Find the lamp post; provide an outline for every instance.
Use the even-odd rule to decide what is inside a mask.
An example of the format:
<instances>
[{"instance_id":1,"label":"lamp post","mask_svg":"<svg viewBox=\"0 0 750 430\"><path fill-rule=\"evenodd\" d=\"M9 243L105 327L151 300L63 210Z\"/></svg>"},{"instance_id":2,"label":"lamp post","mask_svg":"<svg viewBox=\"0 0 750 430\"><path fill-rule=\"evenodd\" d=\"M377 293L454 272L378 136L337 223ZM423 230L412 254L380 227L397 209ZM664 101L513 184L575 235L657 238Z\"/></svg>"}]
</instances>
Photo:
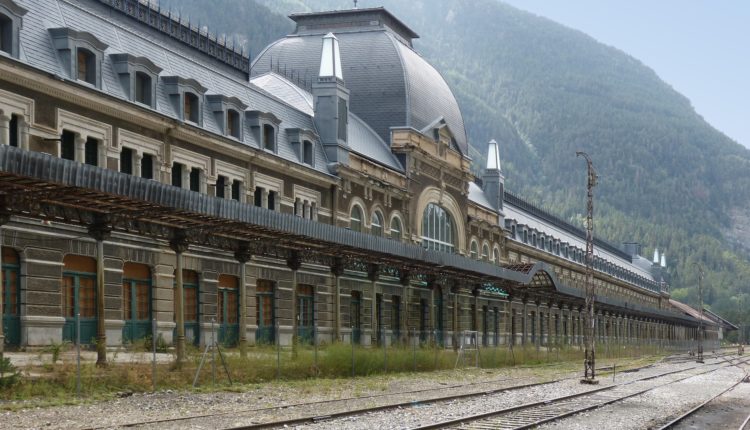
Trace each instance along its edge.
<instances>
[{"instance_id":1,"label":"lamp post","mask_svg":"<svg viewBox=\"0 0 750 430\"><path fill-rule=\"evenodd\" d=\"M593 267L594 258L593 239L593 189L596 185L598 177L594 169L592 159L584 152L578 151L575 156L584 157L587 163L587 203L586 244L586 257L585 261L586 267L585 302L587 318L586 325L584 332L585 353L584 368L584 378L580 383L593 384L599 383L595 378L594 323L595 325L594 312L595 291Z\"/></svg>"},{"instance_id":2,"label":"lamp post","mask_svg":"<svg viewBox=\"0 0 750 430\"><path fill-rule=\"evenodd\" d=\"M702 284L704 273L702 266L698 263L693 263L698 269L699 292L700 314L699 323L698 342L698 346L696 362L699 363L704 363L703 354L703 309L702 288Z\"/></svg>"}]
</instances>

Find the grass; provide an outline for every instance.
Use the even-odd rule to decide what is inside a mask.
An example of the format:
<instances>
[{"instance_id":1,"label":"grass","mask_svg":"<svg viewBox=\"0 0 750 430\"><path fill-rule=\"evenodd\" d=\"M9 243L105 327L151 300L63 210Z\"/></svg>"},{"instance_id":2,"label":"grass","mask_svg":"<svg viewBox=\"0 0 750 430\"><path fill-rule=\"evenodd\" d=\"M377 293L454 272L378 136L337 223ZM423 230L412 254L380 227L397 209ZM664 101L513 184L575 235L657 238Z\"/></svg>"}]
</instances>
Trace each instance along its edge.
<instances>
[{"instance_id":1,"label":"grass","mask_svg":"<svg viewBox=\"0 0 750 430\"><path fill-rule=\"evenodd\" d=\"M455 369L458 356L454 350L424 346L389 346L385 351L381 348L352 347L346 343L320 346L316 352L312 346L299 346L294 353L291 348L268 346L257 346L248 349L247 358L241 358L237 350L224 350L227 365L233 384L231 389L217 354L216 361L216 385L213 384L210 354L198 378L198 391L226 390L243 391L259 384L278 381L304 393L314 389L320 392L332 391L341 385L336 380L354 375L360 380L356 390L385 390L388 384L381 378L367 378L373 376ZM152 363L146 362L110 363L108 367L98 368L91 362L81 363L81 399L76 397L77 368L74 361L63 360L58 363L48 364L24 369L18 383L0 391L0 409L12 410L34 406L51 406L112 398L123 392L148 392L153 390ZM573 371L582 360L582 352L576 347L538 348L532 345L510 349L505 347L481 348L479 352L479 367L486 369L514 366L543 366L556 363L566 363ZM164 363L157 364L157 389L190 390L203 352L192 346L182 367ZM657 347L605 346L597 346L597 363L658 353ZM464 364L475 366L475 353L466 351ZM110 352L111 359L120 352Z\"/></svg>"}]
</instances>

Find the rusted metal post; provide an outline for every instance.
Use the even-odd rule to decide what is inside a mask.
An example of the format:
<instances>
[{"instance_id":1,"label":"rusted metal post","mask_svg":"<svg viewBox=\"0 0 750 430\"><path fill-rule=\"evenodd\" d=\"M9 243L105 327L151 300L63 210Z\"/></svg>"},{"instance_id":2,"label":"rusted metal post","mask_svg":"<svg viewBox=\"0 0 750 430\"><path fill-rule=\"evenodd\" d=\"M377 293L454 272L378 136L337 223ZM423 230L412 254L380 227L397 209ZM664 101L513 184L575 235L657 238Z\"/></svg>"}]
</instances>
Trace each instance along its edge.
<instances>
[{"instance_id":1,"label":"rusted metal post","mask_svg":"<svg viewBox=\"0 0 750 430\"><path fill-rule=\"evenodd\" d=\"M111 230L108 221L104 216L96 216L94 221L89 227L88 234L96 240L96 271L97 269L96 298L97 334L97 357L96 366L101 367L106 366L107 362L106 339L105 312L105 307L104 250L103 241L110 237Z\"/></svg>"},{"instance_id":2,"label":"rusted metal post","mask_svg":"<svg viewBox=\"0 0 750 430\"><path fill-rule=\"evenodd\" d=\"M593 218L593 190L597 183L597 175L590 157L584 152L578 151L575 155L584 157L587 163L587 211L586 234L586 257L585 261L586 267L585 302L587 319L584 334L585 351L584 372L584 379L581 380L582 383L595 384L599 382L595 379L594 322L595 318L594 308L595 296L594 274L593 265L594 261L593 232L594 225Z\"/></svg>"},{"instance_id":3,"label":"rusted metal post","mask_svg":"<svg viewBox=\"0 0 750 430\"><path fill-rule=\"evenodd\" d=\"M178 364L182 364L186 357L186 348L184 318L184 299L183 276L183 253L187 251L189 246L185 231L177 230L170 242L170 246L175 253L176 262L175 267L175 303L176 313L175 317L176 325L176 360Z\"/></svg>"},{"instance_id":4,"label":"rusted metal post","mask_svg":"<svg viewBox=\"0 0 750 430\"><path fill-rule=\"evenodd\" d=\"M698 268L699 293L700 313L698 335L698 346L696 354L696 363L704 363L703 354L703 311L702 288L702 283L704 275L704 272L701 265L697 262L693 264Z\"/></svg>"},{"instance_id":5,"label":"rusted metal post","mask_svg":"<svg viewBox=\"0 0 750 430\"><path fill-rule=\"evenodd\" d=\"M246 282L247 274L247 263L251 257L251 253L247 244L243 244L235 251L235 258L239 264L239 319L239 346L241 358L247 358L247 286Z\"/></svg>"}]
</instances>

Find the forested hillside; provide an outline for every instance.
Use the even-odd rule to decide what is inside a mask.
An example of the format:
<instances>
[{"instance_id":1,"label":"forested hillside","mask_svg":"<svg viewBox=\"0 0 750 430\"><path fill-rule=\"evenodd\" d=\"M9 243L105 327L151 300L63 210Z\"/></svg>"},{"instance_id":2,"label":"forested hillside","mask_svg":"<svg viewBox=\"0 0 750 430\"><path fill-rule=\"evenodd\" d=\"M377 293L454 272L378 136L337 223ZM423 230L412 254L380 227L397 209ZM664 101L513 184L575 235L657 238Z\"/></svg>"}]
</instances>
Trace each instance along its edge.
<instances>
[{"instance_id":1,"label":"forested hillside","mask_svg":"<svg viewBox=\"0 0 750 430\"><path fill-rule=\"evenodd\" d=\"M359 7L385 6L422 36L415 47L444 74L460 102L477 166L481 166L485 144L492 137L500 142L507 187L579 225L584 205L585 163L574 156L577 149L589 152L601 177L596 192L596 235L614 243L637 240L646 245L648 254L656 247L667 252L676 298L697 304L695 261L706 267L707 301L715 310L731 318L737 317L737 296L750 294L750 266L747 255L724 237L733 226L729 213L746 214L750 200L750 152L706 123L686 99L636 59L576 31L493 0L359 0ZM349 0L223 0L207 10L204 0L180 0L180 8L223 32L241 34L251 42L253 55L263 45L293 30L293 24L282 16L292 12L352 7Z\"/></svg>"}]
</instances>

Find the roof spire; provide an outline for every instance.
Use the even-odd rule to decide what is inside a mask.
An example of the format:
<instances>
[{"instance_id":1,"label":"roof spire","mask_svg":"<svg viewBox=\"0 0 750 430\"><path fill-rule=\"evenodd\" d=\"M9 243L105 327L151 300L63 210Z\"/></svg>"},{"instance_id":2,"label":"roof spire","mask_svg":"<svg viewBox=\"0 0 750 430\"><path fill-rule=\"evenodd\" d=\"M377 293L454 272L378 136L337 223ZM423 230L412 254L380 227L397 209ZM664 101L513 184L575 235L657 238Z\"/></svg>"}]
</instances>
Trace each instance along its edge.
<instances>
[{"instance_id":1,"label":"roof spire","mask_svg":"<svg viewBox=\"0 0 750 430\"><path fill-rule=\"evenodd\" d=\"M660 264L662 268L666 268L666 260L665 253L662 253L661 256L661 262Z\"/></svg>"},{"instance_id":2,"label":"roof spire","mask_svg":"<svg viewBox=\"0 0 750 430\"><path fill-rule=\"evenodd\" d=\"M488 142L488 147L486 170L497 170L502 171L501 167L499 153L498 143L493 139Z\"/></svg>"},{"instance_id":3,"label":"roof spire","mask_svg":"<svg viewBox=\"0 0 750 430\"><path fill-rule=\"evenodd\" d=\"M319 75L320 78L333 77L343 80L340 52L338 40L332 32L330 32L323 37L323 43Z\"/></svg>"},{"instance_id":4,"label":"roof spire","mask_svg":"<svg viewBox=\"0 0 750 430\"><path fill-rule=\"evenodd\" d=\"M655 248L654 253L653 259L653 263L658 264L659 264L660 261L658 248Z\"/></svg>"}]
</instances>

